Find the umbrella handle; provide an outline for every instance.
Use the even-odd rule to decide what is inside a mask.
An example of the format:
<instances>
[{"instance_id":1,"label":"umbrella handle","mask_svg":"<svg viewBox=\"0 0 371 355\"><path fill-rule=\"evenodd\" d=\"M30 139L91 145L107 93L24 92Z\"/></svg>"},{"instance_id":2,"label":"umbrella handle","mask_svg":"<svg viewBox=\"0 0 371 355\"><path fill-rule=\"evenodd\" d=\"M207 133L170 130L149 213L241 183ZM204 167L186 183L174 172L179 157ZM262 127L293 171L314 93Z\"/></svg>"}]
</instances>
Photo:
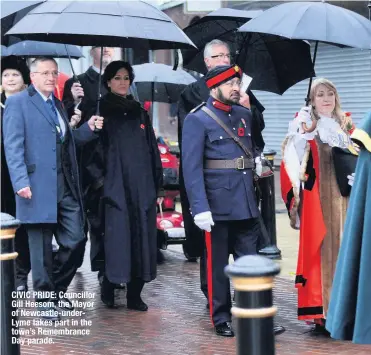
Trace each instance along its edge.
<instances>
[{"instance_id":1,"label":"umbrella handle","mask_svg":"<svg viewBox=\"0 0 371 355\"><path fill-rule=\"evenodd\" d=\"M100 114L100 109L101 91L102 72L103 62L103 47L101 47L100 64L100 69L98 83L98 91L97 104L96 115L99 116ZM101 129L95 128L93 132L98 133L102 130Z\"/></svg>"},{"instance_id":2,"label":"umbrella handle","mask_svg":"<svg viewBox=\"0 0 371 355\"><path fill-rule=\"evenodd\" d=\"M308 106L310 101L310 94L313 78L311 75L310 79L307 94L306 101L306 106ZM316 41L315 44L315 46L313 58L313 73L314 71L315 65L317 53L318 47L318 41Z\"/></svg>"}]
</instances>

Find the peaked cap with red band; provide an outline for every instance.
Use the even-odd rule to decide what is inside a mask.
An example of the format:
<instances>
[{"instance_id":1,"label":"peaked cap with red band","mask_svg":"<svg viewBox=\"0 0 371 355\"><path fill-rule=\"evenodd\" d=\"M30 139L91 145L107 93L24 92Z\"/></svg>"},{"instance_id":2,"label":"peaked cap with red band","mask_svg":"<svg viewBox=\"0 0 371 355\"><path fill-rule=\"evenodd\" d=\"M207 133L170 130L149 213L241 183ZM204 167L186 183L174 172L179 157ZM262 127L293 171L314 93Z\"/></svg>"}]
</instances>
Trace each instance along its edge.
<instances>
[{"instance_id":1,"label":"peaked cap with red band","mask_svg":"<svg viewBox=\"0 0 371 355\"><path fill-rule=\"evenodd\" d=\"M209 71L206 75L205 80L206 78L206 83L209 89L215 88L216 87L236 77L241 78L242 76L242 72L241 68L237 65L220 65L222 66L217 66Z\"/></svg>"}]
</instances>

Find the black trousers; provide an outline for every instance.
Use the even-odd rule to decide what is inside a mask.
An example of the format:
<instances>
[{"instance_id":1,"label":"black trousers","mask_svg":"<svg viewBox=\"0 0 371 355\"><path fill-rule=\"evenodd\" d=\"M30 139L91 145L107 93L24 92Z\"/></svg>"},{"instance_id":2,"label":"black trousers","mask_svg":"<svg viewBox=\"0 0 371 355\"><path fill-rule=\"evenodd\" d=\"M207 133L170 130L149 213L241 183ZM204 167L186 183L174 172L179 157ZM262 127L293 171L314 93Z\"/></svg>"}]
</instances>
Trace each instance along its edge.
<instances>
[{"instance_id":1,"label":"black trousers","mask_svg":"<svg viewBox=\"0 0 371 355\"><path fill-rule=\"evenodd\" d=\"M200 262L199 268L200 266L200 287L202 292L206 298L207 300L208 298L208 293L207 274L207 257L206 244L204 247L203 253L201 254L199 264Z\"/></svg>"},{"instance_id":2,"label":"black trousers","mask_svg":"<svg viewBox=\"0 0 371 355\"><path fill-rule=\"evenodd\" d=\"M87 221L85 228L85 233L89 232L90 240L90 249L91 271L97 271L103 273L105 269L104 235L105 229L104 216L103 209L101 209L101 198L103 194L103 188L99 188L101 189L95 190L90 189L85 196L85 205Z\"/></svg>"},{"instance_id":3,"label":"black trousers","mask_svg":"<svg viewBox=\"0 0 371 355\"><path fill-rule=\"evenodd\" d=\"M15 236L15 251L19 254L15 260L16 274L16 281L15 286L17 287L23 285L27 285L28 275L31 269L30 253L29 248L28 236L25 228L22 224L17 230Z\"/></svg>"},{"instance_id":4,"label":"black trousers","mask_svg":"<svg viewBox=\"0 0 371 355\"><path fill-rule=\"evenodd\" d=\"M133 278L127 285L127 300L137 301L140 296L145 283L142 279L138 278Z\"/></svg>"},{"instance_id":5,"label":"black trousers","mask_svg":"<svg viewBox=\"0 0 371 355\"><path fill-rule=\"evenodd\" d=\"M58 222L55 224L26 224L25 226L28 233L33 282L33 287L35 291L66 291L76 272L77 268L81 261L82 248L84 248L86 239L84 234L82 220L82 213L79 204L72 195L70 189L65 186L63 196L58 205ZM60 247L53 261L52 246L53 233L59 246Z\"/></svg>"},{"instance_id":6,"label":"black trousers","mask_svg":"<svg viewBox=\"0 0 371 355\"><path fill-rule=\"evenodd\" d=\"M227 321L231 321L231 305L230 282L228 277L224 273L224 268L228 263L229 255L232 253L235 259L245 255L251 255L256 254L257 246L257 241L260 234L260 224L257 218L234 221L215 221L215 225L212 229L211 233L206 233L207 261L207 270L208 290L210 309L210 313L214 326L218 325Z\"/></svg>"}]
</instances>

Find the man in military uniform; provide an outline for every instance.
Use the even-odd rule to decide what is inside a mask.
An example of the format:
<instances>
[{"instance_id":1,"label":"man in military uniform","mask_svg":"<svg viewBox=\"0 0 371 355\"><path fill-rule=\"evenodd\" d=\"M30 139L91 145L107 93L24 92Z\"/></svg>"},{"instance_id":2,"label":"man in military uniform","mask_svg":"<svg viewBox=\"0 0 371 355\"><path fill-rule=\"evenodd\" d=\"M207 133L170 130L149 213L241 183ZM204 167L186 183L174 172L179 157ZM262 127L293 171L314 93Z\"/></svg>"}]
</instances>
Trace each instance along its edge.
<instances>
[{"instance_id":1,"label":"man in military uniform","mask_svg":"<svg viewBox=\"0 0 371 355\"><path fill-rule=\"evenodd\" d=\"M207 299L206 259L204 256L204 239L202 233L195 225L189 211L190 208L184 185L182 161L180 159L180 191L182 210L184 220L186 239L184 246L185 251L192 257L196 257L201 256L200 261L200 277L201 289ZM185 118L189 113L193 109L208 99L210 93L204 76L195 82L187 86L182 93L178 103L178 134L180 153L182 150L182 131ZM240 100L240 104L250 109L252 114L252 134L257 149L263 152L264 146L264 141L261 132L264 128L264 121L262 113L264 108L249 90L248 95L244 93ZM204 51L204 59L207 70L210 70L220 65L231 65L231 56L228 44L217 39L206 44Z\"/></svg>"},{"instance_id":2,"label":"man in military uniform","mask_svg":"<svg viewBox=\"0 0 371 355\"><path fill-rule=\"evenodd\" d=\"M211 317L217 334L223 336L234 336L231 326L231 301L229 280L224 274L224 268L228 263L229 254L233 253L235 258L250 254L256 254L258 238L260 234L259 212L254 189L254 174L260 175L262 167L260 157L256 152L251 135L251 111L238 105L240 98L240 90L242 71L238 66L222 65L210 70L206 76L206 84L210 91L210 96L206 103L196 108L186 117L183 128L182 149L183 171L184 180L194 222L202 230L206 232L208 291ZM238 138L244 147L236 143L232 135ZM230 130L231 134L226 131L223 125Z\"/></svg>"}]
</instances>

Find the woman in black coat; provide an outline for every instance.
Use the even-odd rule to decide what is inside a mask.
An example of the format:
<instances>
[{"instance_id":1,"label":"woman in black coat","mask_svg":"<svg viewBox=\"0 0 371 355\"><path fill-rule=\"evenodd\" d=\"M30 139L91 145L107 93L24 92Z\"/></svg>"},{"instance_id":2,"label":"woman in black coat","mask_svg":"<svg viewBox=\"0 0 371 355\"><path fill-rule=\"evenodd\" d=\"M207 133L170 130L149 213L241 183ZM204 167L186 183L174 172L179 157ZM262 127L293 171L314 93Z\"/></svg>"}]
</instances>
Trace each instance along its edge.
<instances>
[{"instance_id":1,"label":"woman in black coat","mask_svg":"<svg viewBox=\"0 0 371 355\"><path fill-rule=\"evenodd\" d=\"M133 70L129 63L122 61L116 61L109 64L105 70L102 81L109 91L101 100L101 114L106 121L101 135L101 147L103 147L103 172L104 179L102 203L104 214L105 231L104 236L105 262L105 275L101 287L101 299L109 307L114 307L114 290L115 284L127 283L127 308L146 312L148 308L141 298L141 292L145 282L151 282L156 276L157 242L156 217L156 202L162 186L162 167L155 135L147 113L141 106L128 92L134 78Z\"/></svg>"}]
</instances>

